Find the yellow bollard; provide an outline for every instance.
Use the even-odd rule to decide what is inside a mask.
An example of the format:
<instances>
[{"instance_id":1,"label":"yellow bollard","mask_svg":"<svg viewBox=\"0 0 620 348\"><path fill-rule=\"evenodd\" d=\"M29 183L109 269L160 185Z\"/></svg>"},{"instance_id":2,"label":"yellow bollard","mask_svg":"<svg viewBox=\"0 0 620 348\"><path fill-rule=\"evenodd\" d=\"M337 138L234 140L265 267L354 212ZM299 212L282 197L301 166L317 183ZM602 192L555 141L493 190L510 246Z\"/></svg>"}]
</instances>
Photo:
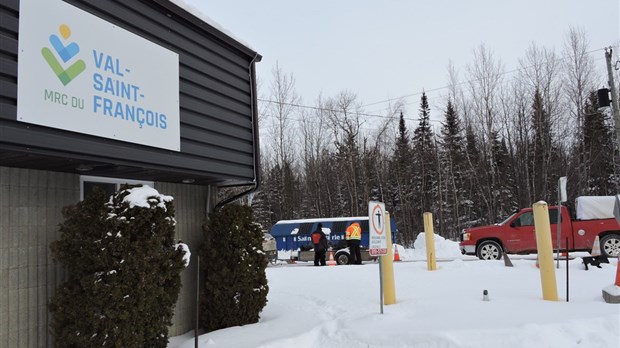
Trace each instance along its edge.
<instances>
[{"instance_id":1,"label":"yellow bollard","mask_svg":"<svg viewBox=\"0 0 620 348\"><path fill-rule=\"evenodd\" d=\"M437 269L436 262L435 246L434 241L434 237L433 222L432 213L426 211L423 215L425 234L426 247L427 261L427 267L429 271L435 270Z\"/></svg>"},{"instance_id":2,"label":"yellow bollard","mask_svg":"<svg viewBox=\"0 0 620 348\"><path fill-rule=\"evenodd\" d=\"M533 209L535 228L537 248L540 270L541 281L544 300L554 301L558 300L556 279L555 274L553 255L553 250L550 227L548 208L547 202L542 201L533 204Z\"/></svg>"},{"instance_id":3,"label":"yellow bollard","mask_svg":"<svg viewBox=\"0 0 620 348\"><path fill-rule=\"evenodd\" d=\"M393 256L391 235L390 220L389 212L385 211L385 224L386 228L385 231L386 235L388 255L381 256L382 260L381 264L383 277L384 303L385 305L396 304L395 285L393 267Z\"/></svg>"}]
</instances>

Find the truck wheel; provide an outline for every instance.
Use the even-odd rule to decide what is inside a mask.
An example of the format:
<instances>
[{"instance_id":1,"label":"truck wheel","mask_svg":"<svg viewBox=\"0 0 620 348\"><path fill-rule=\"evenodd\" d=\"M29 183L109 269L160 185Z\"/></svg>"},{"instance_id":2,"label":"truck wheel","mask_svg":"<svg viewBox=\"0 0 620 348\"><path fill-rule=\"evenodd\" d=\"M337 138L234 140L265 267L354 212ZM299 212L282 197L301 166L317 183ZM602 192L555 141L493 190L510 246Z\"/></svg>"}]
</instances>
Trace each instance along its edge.
<instances>
[{"instance_id":1,"label":"truck wheel","mask_svg":"<svg viewBox=\"0 0 620 348\"><path fill-rule=\"evenodd\" d=\"M479 258L483 260L497 260L501 259L502 255L502 248L500 244L492 240L488 240L481 243L477 248L476 253Z\"/></svg>"},{"instance_id":2,"label":"truck wheel","mask_svg":"<svg viewBox=\"0 0 620 348\"><path fill-rule=\"evenodd\" d=\"M349 264L350 260L350 256L347 252L343 251L341 252L337 252L335 256L336 262L339 265L345 265Z\"/></svg>"},{"instance_id":3,"label":"truck wheel","mask_svg":"<svg viewBox=\"0 0 620 348\"><path fill-rule=\"evenodd\" d=\"M604 255L608 257L617 257L620 253L620 235L614 234L609 234L602 238L600 242L601 244L601 250Z\"/></svg>"}]
</instances>

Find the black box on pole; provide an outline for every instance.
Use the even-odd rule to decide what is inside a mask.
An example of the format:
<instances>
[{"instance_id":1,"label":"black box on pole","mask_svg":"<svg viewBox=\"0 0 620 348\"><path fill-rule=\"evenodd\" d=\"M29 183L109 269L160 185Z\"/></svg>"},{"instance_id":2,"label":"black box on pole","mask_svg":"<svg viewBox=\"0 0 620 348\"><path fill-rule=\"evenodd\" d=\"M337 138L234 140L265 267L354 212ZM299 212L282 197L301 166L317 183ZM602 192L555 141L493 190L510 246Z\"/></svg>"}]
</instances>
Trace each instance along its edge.
<instances>
[{"instance_id":1,"label":"black box on pole","mask_svg":"<svg viewBox=\"0 0 620 348\"><path fill-rule=\"evenodd\" d=\"M597 90L597 94L599 107L608 107L610 106L609 89L605 88Z\"/></svg>"}]
</instances>

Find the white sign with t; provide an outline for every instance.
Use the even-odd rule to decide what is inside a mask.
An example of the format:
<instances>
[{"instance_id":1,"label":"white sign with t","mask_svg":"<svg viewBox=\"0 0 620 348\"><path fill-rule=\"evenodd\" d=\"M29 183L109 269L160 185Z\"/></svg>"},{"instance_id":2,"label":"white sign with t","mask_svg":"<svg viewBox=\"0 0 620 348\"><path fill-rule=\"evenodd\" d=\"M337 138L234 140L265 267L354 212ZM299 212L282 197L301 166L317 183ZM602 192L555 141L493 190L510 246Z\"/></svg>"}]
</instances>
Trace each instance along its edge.
<instances>
[{"instance_id":1,"label":"white sign with t","mask_svg":"<svg viewBox=\"0 0 620 348\"><path fill-rule=\"evenodd\" d=\"M369 217L369 251L370 255L375 256L388 255L386 231L387 230L385 214L385 204L377 201L370 201L368 213Z\"/></svg>"}]
</instances>

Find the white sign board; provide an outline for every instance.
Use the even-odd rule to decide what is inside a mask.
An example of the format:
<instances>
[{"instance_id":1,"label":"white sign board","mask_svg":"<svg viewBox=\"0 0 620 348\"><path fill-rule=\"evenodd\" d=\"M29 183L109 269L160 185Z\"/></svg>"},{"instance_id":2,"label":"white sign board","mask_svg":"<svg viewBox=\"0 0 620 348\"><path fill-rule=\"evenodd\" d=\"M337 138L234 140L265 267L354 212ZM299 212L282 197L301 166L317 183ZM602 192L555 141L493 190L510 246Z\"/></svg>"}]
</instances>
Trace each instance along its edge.
<instances>
[{"instance_id":1,"label":"white sign board","mask_svg":"<svg viewBox=\"0 0 620 348\"><path fill-rule=\"evenodd\" d=\"M64 2L59 0L20 0L17 120L39 125L176 151L180 151L179 88L179 59L178 54L151 42Z\"/></svg>"},{"instance_id":2,"label":"white sign board","mask_svg":"<svg viewBox=\"0 0 620 348\"><path fill-rule=\"evenodd\" d=\"M369 220L369 251L370 255L375 256L386 255L388 254L386 233L387 229L385 218L385 207L384 203L374 201L370 201L368 210Z\"/></svg>"},{"instance_id":3,"label":"white sign board","mask_svg":"<svg viewBox=\"0 0 620 348\"><path fill-rule=\"evenodd\" d=\"M558 186L560 195L560 202L566 202L567 200L567 188L566 190L567 184L567 177L560 177L558 182Z\"/></svg>"}]
</instances>

